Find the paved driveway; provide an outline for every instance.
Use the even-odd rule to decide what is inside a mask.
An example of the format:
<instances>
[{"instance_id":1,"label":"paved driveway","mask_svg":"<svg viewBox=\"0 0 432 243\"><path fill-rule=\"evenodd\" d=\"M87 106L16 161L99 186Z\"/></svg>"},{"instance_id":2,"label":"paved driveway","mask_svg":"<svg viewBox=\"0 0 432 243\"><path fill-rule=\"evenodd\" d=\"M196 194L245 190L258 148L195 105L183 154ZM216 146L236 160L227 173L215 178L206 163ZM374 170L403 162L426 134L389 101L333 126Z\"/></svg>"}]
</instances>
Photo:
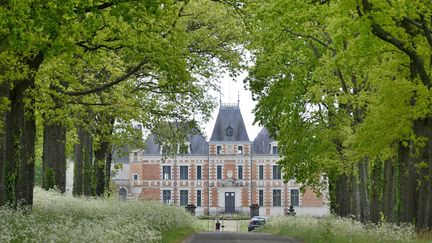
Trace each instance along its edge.
<instances>
[{"instance_id":1,"label":"paved driveway","mask_svg":"<svg viewBox=\"0 0 432 243\"><path fill-rule=\"evenodd\" d=\"M285 242L296 243L302 242L291 238L280 237L268 234L260 233L250 233L228 232L202 232L193 235L183 243L220 243L224 242L231 243L260 243L258 242L273 243Z\"/></svg>"}]
</instances>

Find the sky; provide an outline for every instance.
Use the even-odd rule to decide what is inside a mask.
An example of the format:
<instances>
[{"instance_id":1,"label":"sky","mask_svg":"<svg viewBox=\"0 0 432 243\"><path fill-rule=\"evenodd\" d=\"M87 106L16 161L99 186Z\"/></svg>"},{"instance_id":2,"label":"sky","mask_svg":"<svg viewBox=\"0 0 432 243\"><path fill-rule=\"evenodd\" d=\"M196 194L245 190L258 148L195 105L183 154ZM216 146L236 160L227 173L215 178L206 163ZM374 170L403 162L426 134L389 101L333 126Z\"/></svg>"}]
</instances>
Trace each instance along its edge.
<instances>
[{"instance_id":1,"label":"sky","mask_svg":"<svg viewBox=\"0 0 432 243\"><path fill-rule=\"evenodd\" d=\"M222 103L237 103L239 96L240 100L240 108L241 112L248 134L250 140L254 140L257 135L262 128L257 125L252 125L254 120L254 115L252 111L255 106L256 102L252 100L251 92L245 89L243 81L247 74L248 73L244 72L238 76L234 78L229 76L228 74L224 74L220 80L221 91L222 97ZM215 124L219 108L219 106L213 111L212 118L209 123L205 125L205 131L208 139L210 138L212 133L214 124ZM219 95L217 94L212 96L217 97L217 104L219 104L219 99Z\"/></svg>"}]
</instances>

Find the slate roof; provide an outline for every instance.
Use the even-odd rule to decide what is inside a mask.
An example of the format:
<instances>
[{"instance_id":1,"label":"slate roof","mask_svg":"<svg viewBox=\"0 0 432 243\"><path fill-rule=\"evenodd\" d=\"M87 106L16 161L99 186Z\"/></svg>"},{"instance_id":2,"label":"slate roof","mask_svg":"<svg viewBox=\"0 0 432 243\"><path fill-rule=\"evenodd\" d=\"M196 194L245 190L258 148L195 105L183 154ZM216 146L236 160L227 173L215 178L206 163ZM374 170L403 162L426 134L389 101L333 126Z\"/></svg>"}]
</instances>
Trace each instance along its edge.
<instances>
[{"instance_id":1,"label":"slate roof","mask_svg":"<svg viewBox=\"0 0 432 243\"><path fill-rule=\"evenodd\" d=\"M222 103L220 107L216 122L213 131L210 141L250 141L247 132L240 110L238 104L224 104ZM232 135L227 135L227 129L232 129Z\"/></svg>"},{"instance_id":2,"label":"slate roof","mask_svg":"<svg viewBox=\"0 0 432 243\"><path fill-rule=\"evenodd\" d=\"M204 136L200 134L197 134L193 135L188 135L188 141L190 144L190 150L192 155L200 155L207 154L208 152L208 145L206 144L206 140ZM160 145L156 143L154 135L149 135L149 136L145 142L144 154L151 155L159 155L160 153Z\"/></svg>"},{"instance_id":3,"label":"slate roof","mask_svg":"<svg viewBox=\"0 0 432 243\"><path fill-rule=\"evenodd\" d=\"M267 129L265 128L263 128L257 136L253 142L253 154L268 154L270 153L270 149L269 144L274 141L273 137L272 139Z\"/></svg>"}]
</instances>

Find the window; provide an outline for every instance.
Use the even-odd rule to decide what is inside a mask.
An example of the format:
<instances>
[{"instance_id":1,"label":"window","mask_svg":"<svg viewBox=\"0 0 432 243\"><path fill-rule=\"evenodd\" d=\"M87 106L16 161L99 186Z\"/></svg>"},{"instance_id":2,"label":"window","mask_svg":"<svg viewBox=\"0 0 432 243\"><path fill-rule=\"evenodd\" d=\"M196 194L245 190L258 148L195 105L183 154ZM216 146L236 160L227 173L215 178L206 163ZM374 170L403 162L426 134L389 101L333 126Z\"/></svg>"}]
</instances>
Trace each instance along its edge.
<instances>
[{"instance_id":1,"label":"window","mask_svg":"<svg viewBox=\"0 0 432 243\"><path fill-rule=\"evenodd\" d=\"M217 145L217 152L218 156L220 154L222 154L222 149L221 145Z\"/></svg>"},{"instance_id":2,"label":"window","mask_svg":"<svg viewBox=\"0 0 432 243\"><path fill-rule=\"evenodd\" d=\"M275 190L273 190L273 206L277 207L280 206L281 206L281 190L277 189Z\"/></svg>"},{"instance_id":3,"label":"window","mask_svg":"<svg viewBox=\"0 0 432 243\"><path fill-rule=\"evenodd\" d=\"M201 207L201 199L202 201L201 196L201 190L197 190L196 194L197 193L196 199L197 198L196 206L199 207Z\"/></svg>"},{"instance_id":4,"label":"window","mask_svg":"<svg viewBox=\"0 0 432 243\"><path fill-rule=\"evenodd\" d=\"M200 168L202 168L200 165L196 167L196 178L197 180L201 180L202 178L202 169Z\"/></svg>"},{"instance_id":5,"label":"window","mask_svg":"<svg viewBox=\"0 0 432 243\"><path fill-rule=\"evenodd\" d=\"M240 165L238 167L238 180L243 180L243 167L244 166Z\"/></svg>"},{"instance_id":6,"label":"window","mask_svg":"<svg viewBox=\"0 0 432 243\"><path fill-rule=\"evenodd\" d=\"M163 203L166 204L171 204L171 191L169 190L163 190Z\"/></svg>"},{"instance_id":7,"label":"window","mask_svg":"<svg viewBox=\"0 0 432 243\"><path fill-rule=\"evenodd\" d=\"M238 153L239 155L243 154L243 146L238 146Z\"/></svg>"},{"instance_id":8,"label":"window","mask_svg":"<svg viewBox=\"0 0 432 243\"><path fill-rule=\"evenodd\" d=\"M273 146L272 149L272 154L278 154L278 146Z\"/></svg>"},{"instance_id":9,"label":"window","mask_svg":"<svg viewBox=\"0 0 432 243\"><path fill-rule=\"evenodd\" d=\"M290 193L291 195L291 205L294 206L299 206L299 190L297 189L291 189Z\"/></svg>"},{"instance_id":10,"label":"window","mask_svg":"<svg viewBox=\"0 0 432 243\"><path fill-rule=\"evenodd\" d=\"M165 180L171 180L171 166L163 166L162 175L162 179Z\"/></svg>"},{"instance_id":11,"label":"window","mask_svg":"<svg viewBox=\"0 0 432 243\"><path fill-rule=\"evenodd\" d=\"M263 180L264 178L264 166L263 165L259 165L259 180Z\"/></svg>"},{"instance_id":12,"label":"window","mask_svg":"<svg viewBox=\"0 0 432 243\"><path fill-rule=\"evenodd\" d=\"M187 180L188 178L188 166L180 166L180 180Z\"/></svg>"},{"instance_id":13,"label":"window","mask_svg":"<svg viewBox=\"0 0 432 243\"><path fill-rule=\"evenodd\" d=\"M217 179L220 180L222 179L222 167L223 166L219 165L217 167Z\"/></svg>"},{"instance_id":14,"label":"window","mask_svg":"<svg viewBox=\"0 0 432 243\"><path fill-rule=\"evenodd\" d=\"M138 180L139 178L138 174L133 174L133 180Z\"/></svg>"},{"instance_id":15,"label":"window","mask_svg":"<svg viewBox=\"0 0 432 243\"><path fill-rule=\"evenodd\" d=\"M184 206L188 204L188 190L180 190L180 206Z\"/></svg>"},{"instance_id":16,"label":"window","mask_svg":"<svg viewBox=\"0 0 432 243\"><path fill-rule=\"evenodd\" d=\"M273 179L276 180L280 180L281 178L281 169L279 165L273 165Z\"/></svg>"},{"instance_id":17,"label":"window","mask_svg":"<svg viewBox=\"0 0 432 243\"><path fill-rule=\"evenodd\" d=\"M259 206L261 206L261 208L264 204L264 191L263 190L259 190Z\"/></svg>"}]
</instances>

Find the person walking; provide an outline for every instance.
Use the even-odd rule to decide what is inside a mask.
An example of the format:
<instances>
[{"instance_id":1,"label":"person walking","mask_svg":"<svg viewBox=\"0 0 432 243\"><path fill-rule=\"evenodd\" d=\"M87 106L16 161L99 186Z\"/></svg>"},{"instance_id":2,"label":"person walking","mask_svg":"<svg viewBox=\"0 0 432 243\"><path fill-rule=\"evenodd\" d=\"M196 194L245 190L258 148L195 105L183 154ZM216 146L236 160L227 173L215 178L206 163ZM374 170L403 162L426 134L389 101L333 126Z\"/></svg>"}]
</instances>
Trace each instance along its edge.
<instances>
[{"instance_id":1,"label":"person walking","mask_svg":"<svg viewBox=\"0 0 432 243\"><path fill-rule=\"evenodd\" d=\"M216 231L220 231L221 224L220 223L218 219L215 225Z\"/></svg>"}]
</instances>

